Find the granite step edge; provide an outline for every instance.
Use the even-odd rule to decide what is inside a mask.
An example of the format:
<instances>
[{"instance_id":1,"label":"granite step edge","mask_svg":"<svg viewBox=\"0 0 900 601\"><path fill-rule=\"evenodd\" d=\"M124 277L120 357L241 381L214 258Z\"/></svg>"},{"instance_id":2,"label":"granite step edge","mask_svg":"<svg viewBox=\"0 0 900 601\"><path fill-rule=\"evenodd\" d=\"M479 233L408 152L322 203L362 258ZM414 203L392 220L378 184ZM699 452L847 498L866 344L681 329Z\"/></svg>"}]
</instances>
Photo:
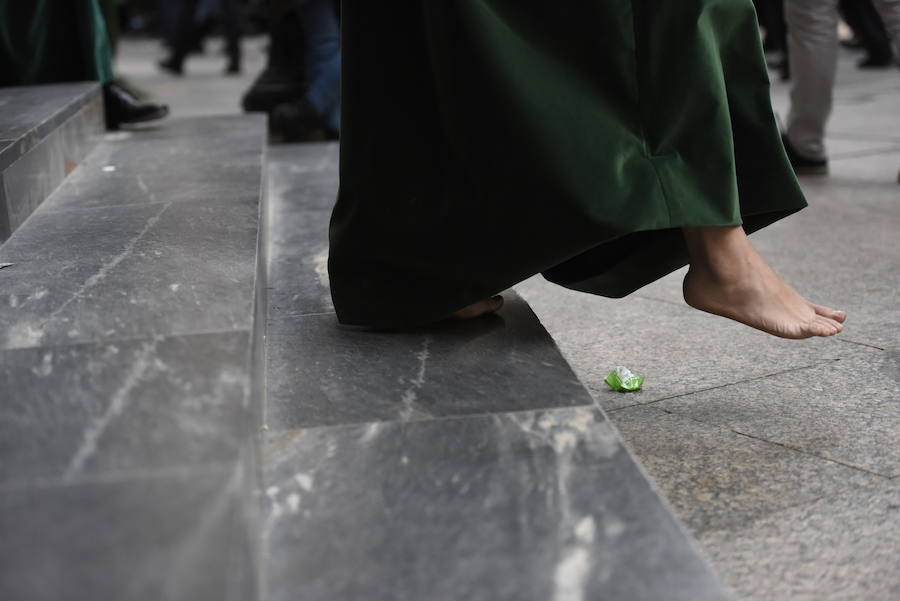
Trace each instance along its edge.
<instances>
[{"instance_id":1,"label":"granite step edge","mask_svg":"<svg viewBox=\"0 0 900 601\"><path fill-rule=\"evenodd\" d=\"M62 183L93 149L99 142L105 128L103 112L103 100L100 88L96 86L74 103L63 108L5 148L0 155L0 244L9 238Z\"/></svg>"}]
</instances>

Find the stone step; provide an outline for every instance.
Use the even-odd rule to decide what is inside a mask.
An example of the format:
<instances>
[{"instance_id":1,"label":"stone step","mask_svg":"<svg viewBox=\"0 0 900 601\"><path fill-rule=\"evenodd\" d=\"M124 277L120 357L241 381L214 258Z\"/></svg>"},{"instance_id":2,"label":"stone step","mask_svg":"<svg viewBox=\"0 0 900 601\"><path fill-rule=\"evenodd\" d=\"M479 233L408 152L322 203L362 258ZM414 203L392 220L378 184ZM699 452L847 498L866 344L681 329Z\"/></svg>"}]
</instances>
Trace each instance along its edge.
<instances>
[{"instance_id":1,"label":"stone step","mask_svg":"<svg viewBox=\"0 0 900 601\"><path fill-rule=\"evenodd\" d=\"M259 363L256 310L265 309L260 222L266 128L261 116L171 119L152 129L108 135L0 249L0 284L0 599L242 600L255 598L258 500L257 409L262 402L254 396L254 365Z\"/></svg>"},{"instance_id":2,"label":"stone step","mask_svg":"<svg viewBox=\"0 0 900 601\"><path fill-rule=\"evenodd\" d=\"M95 146L104 130L103 102L100 85L95 82L0 88L0 243L7 239L34 211Z\"/></svg>"},{"instance_id":3,"label":"stone step","mask_svg":"<svg viewBox=\"0 0 900 601\"><path fill-rule=\"evenodd\" d=\"M265 420L262 469L264 498L262 600L311 600L548 600L695 601L729 599L710 567L524 301L509 290L501 314L464 323L448 323L401 333L378 333L338 327L330 300L327 275L327 222L337 187L337 146L301 144L270 151L268 188L271 229Z\"/></svg>"}]
</instances>

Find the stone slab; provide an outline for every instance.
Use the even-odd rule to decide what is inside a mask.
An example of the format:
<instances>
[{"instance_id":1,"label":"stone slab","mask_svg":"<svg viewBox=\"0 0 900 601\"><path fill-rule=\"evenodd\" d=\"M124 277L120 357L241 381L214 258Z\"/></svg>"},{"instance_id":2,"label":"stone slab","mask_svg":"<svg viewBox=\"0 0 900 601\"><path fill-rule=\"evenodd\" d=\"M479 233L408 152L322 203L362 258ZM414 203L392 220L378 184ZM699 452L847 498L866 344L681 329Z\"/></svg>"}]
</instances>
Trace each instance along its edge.
<instances>
[{"instance_id":1,"label":"stone slab","mask_svg":"<svg viewBox=\"0 0 900 601\"><path fill-rule=\"evenodd\" d=\"M110 133L60 188L60 193L48 199L47 210L58 210L200 200L225 202L248 197L259 197L263 165L265 138L265 117L260 115L237 115L199 119L167 119L150 129Z\"/></svg>"},{"instance_id":2,"label":"stone slab","mask_svg":"<svg viewBox=\"0 0 900 601\"><path fill-rule=\"evenodd\" d=\"M78 165L96 144L104 128L102 100L99 93L88 96L88 101L79 103L79 109L60 122L55 116L47 121L56 125L48 131L45 123L0 153L0 185L3 189L4 203L3 209L6 213L7 228L0 242L4 240L23 223Z\"/></svg>"},{"instance_id":3,"label":"stone slab","mask_svg":"<svg viewBox=\"0 0 900 601\"><path fill-rule=\"evenodd\" d=\"M743 601L893 601L900 598L900 572L897 561L897 550L900 543L900 482L895 480L874 488L853 490L780 512L737 528L709 533L702 539L726 581Z\"/></svg>"},{"instance_id":4,"label":"stone slab","mask_svg":"<svg viewBox=\"0 0 900 601\"><path fill-rule=\"evenodd\" d=\"M0 417L0 483L6 484L59 479L70 482L93 478L106 473L120 473L236 461L243 443L254 432L250 421L248 359L249 333L228 333L118 341L104 344L70 345L64 347L0 351L0 390L6 391Z\"/></svg>"},{"instance_id":5,"label":"stone slab","mask_svg":"<svg viewBox=\"0 0 900 601\"><path fill-rule=\"evenodd\" d=\"M333 315L272 317L269 322L268 343L268 385L266 422L272 430L375 421L424 419L434 417L590 404L594 403L526 303L509 291L506 305L499 314L472 321L451 321L431 327L402 332L379 332L340 327Z\"/></svg>"},{"instance_id":6,"label":"stone slab","mask_svg":"<svg viewBox=\"0 0 900 601\"><path fill-rule=\"evenodd\" d=\"M876 485L883 481L881 477L764 441L751 439L727 428L700 422L677 414L673 415L654 407L639 406L612 412L609 418L693 535L700 537L706 532L736 528L773 513L832 494L850 489Z\"/></svg>"},{"instance_id":7,"label":"stone slab","mask_svg":"<svg viewBox=\"0 0 900 601\"><path fill-rule=\"evenodd\" d=\"M235 467L209 468L205 470L142 480L101 482L58 487L0 490L0 598L56 601L62 599L121 599L155 601L235 600L252 598L254 587L253 574L246 571L252 564L246 562L246 534L239 525L245 508L241 497L242 475Z\"/></svg>"},{"instance_id":8,"label":"stone slab","mask_svg":"<svg viewBox=\"0 0 900 601\"><path fill-rule=\"evenodd\" d=\"M16 264L0 272L0 338L0 348L18 348L209 331L252 329L259 199L249 198L228 203L214 201L183 203L167 202L111 208L39 212L0 249L0 261Z\"/></svg>"},{"instance_id":9,"label":"stone slab","mask_svg":"<svg viewBox=\"0 0 900 601\"><path fill-rule=\"evenodd\" d=\"M576 372L602 407L609 410L650 402L820 363L878 352L873 349L841 343L834 339L795 341L779 339L751 329L735 322L696 311L679 302L662 302L639 297L615 300L570 291L535 278L516 287L535 310ZM620 364L645 377L643 391L625 394L613 391L603 382L607 374Z\"/></svg>"},{"instance_id":10,"label":"stone slab","mask_svg":"<svg viewBox=\"0 0 900 601\"><path fill-rule=\"evenodd\" d=\"M707 423L714 423L753 437L768 440L818 456L890 477L900 476L900 351L891 351L860 359L843 361L830 365L824 365L702 393L664 401L659 405L668 411Z\"/></svg>"},{"instance_id":11,"label":"stone slab","mask_svg":"<svg viewBox=\"0 0 900 601\"><path fill-rule=\"evenodd\" d=\"M20 87L8 87L0 89L0 140L12 140L17 142L8 149L0 154L0 171L28 151L41 140L88 104L99 100L101 96L101 88L97 82L82 82Z\"/></svg>"},{"instance_id":12,"label":"stone slab","mask_svg":"<svg viewBox=\"0 0 900 601\"><path fill-rule=\"evenodd\" d=\"M269 435L264 451L267 511L264 550L266 570L263 598L269 601L294 600L300 590L307 601L342 599L458 600L626 599L630 601L698 601L728 598L706 564L597 409L581 408L413 422L309 429Z\"/></svg>"}]
</instances>

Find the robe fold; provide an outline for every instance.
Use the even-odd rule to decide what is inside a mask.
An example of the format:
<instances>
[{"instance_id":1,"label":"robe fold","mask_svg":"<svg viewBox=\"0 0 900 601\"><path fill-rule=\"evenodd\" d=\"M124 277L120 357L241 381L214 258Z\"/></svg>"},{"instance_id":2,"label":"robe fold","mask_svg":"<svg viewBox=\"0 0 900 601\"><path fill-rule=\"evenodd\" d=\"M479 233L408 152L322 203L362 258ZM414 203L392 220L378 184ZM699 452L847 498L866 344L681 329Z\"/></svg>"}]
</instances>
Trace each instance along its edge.
<instances>
[{"instance_id":1,"label":"robe fold","mask_svg":"<svg viewBox=\"0 0 900 601\"><path fill-rule=\"evenodd\" d=\"M689 260L680 227L742 225L750 233L807 206L784 150L771 106L768 77L752 0L395 0L391 2L345 2L342 11L343 62L340 191L331 218L329 270L333 302L340 323L378 327L409 327L436 321L538 273L561 286L603 296L622 297L680 267Z\"/></svg>"}]
</instances>

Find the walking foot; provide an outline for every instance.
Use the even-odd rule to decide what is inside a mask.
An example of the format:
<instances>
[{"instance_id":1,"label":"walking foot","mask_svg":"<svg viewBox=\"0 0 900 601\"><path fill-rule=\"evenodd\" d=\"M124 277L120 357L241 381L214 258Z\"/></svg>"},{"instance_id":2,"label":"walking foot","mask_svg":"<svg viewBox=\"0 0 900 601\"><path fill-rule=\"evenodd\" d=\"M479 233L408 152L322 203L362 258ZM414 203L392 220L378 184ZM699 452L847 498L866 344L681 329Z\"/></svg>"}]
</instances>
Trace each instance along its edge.
<instances>
[{"instance_id":1,"label":"walking foot","mask_svg":"<svg viewBox=\"0 0 900 601\"><path fill-rule=\"evenodd\" d=\"M493 313L499 310L504 305L503 296L497 295L488 299L470 305L454 313L453 317L459 319L470 319Z\"/></svg>"},{"instance_id":2,"label":"walking foot","mask_svg":"<svg viewBox=\"0 0 900 601\"><path fill-rule=\"evenodd\" d=\"M732 319L749 326L779 337L794 339L834 335L842 331L846 316L844 312L810 302L799 294L772 269L755 250L741 227L714 228L685 228L684 232L691 255L691 265L683 283L684 298L688 305L700 310Z\"/></svg>"}]
</instances>

